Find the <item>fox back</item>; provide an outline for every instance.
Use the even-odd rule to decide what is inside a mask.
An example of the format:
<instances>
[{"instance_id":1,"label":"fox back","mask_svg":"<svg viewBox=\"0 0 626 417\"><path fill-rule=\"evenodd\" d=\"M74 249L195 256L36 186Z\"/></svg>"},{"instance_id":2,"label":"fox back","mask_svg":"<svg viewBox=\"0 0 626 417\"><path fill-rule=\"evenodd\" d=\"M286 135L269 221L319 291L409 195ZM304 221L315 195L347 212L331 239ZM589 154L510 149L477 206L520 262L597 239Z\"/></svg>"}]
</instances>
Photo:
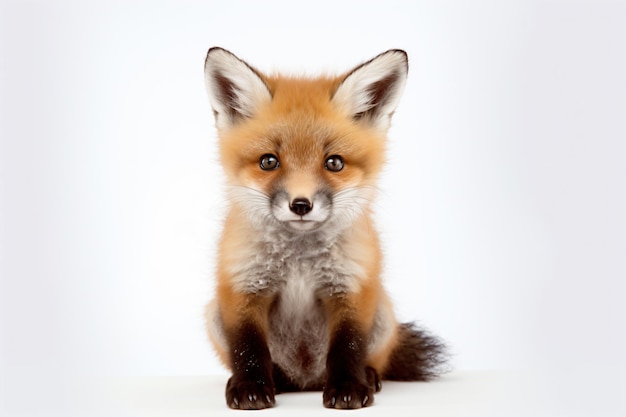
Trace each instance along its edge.
<instances>
[{"instance_id":1,"label":"fox back","mask_svg":"<svg viewBox=\"0 0 626 417\"><path fill-rule=\"evenodd\" d=\"M227 404L233 408L259 409L273 406L275 393L294 390L323 390L323 403L328 408L357 408L370 405L382 379L423 380L433 376L442 360L443 347L436 339L409 324L398 324L380 279L382 257L378 237L371 218L371 208L376 192L376 181L384 161L386 133L405 84L408 68L406 53L397 49L388 51L338 77L306 78L263 74L222 48L211 48L205 63L206 82L219 136L221 161L227 178L229 208L219 248L216 297L207 307L208 332L222 361L233 371L226 388Z\"/></svg>"}]
</instances>

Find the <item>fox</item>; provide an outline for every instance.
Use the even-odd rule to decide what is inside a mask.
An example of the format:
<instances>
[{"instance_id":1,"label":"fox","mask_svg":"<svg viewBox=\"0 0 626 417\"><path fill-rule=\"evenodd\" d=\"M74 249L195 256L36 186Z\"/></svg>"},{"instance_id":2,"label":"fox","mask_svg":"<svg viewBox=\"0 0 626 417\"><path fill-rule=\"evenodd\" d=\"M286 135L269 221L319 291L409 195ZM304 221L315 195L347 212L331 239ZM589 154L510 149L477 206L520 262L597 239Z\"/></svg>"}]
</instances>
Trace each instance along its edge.
<instances>
[{"instance_id":1,"label":"fox","mask_svg":"<svg viewBox=\"0 0 626 417\"><path fill-rule=\"evenodd\" d=\"M383 380L427 381L439 376L447 357L445 343L413 322L401 323L396 319L392 303L382 284L382 251L373 216L377 179L384 164L387 133L407 79L408 59L405 50L390 49L338 76L322 75L315 77L263 73L224 48L212 46L205 57L205 80L218 138L220 163L225 173L227 209L217 250L215 295L204 310L208 334L219 359L232 372L225 386L226 406L235 409L263 409L275 406L277 393L300 391L322 391L323 405L328 408L353 409L371 406Z\"/></svg>"}]
</instances>

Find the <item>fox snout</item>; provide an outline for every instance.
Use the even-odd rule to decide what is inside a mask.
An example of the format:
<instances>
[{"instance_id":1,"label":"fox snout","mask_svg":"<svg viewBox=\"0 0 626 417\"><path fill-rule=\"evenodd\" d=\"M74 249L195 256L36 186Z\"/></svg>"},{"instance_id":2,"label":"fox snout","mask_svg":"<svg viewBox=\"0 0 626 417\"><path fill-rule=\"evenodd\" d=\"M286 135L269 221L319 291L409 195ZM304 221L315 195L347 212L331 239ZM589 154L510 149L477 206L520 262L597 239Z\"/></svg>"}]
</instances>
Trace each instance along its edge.
<instances>
[{"instance_id":1,"label":"fox snout","mask_svg":"<svg viewBox=\"0 0 626 417\"><path fill-rule=\"evenodd\" d=\"M290 210L297 215L303 216L309 213L313 208L313 204L308 198L295 198L290 204Z\"/></svg>"},{"instance_id":2,"label":"fox snout","mask_svg":"<svg viewBox=\"0 0 626 417\"><path fill-rule=\"evenodd\" d=\"M322 226L330 217L332 205L332 197L329 192L323 191L319 191L310 196L304 196L300 195L292 196L287 190L282 190L275 193L271 198L271 212L274 218L286 226L290 229L305 231L316 229Z\"/></svg>"}]
</instances>

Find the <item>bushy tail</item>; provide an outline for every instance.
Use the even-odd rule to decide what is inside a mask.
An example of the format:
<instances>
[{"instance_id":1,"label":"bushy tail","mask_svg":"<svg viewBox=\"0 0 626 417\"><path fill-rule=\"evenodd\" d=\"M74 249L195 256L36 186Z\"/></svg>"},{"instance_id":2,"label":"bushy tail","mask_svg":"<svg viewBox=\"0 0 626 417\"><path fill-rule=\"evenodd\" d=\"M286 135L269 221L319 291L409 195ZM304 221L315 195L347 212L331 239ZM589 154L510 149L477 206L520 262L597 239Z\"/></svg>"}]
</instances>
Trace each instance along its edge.
<instances>
[{"instance_id":1,"label":"bushy tail","mask_svg":"<svg viewBox=\"0 0 626 417\"><path fill-rule=\"evenodd\" d=\"M386 369L383 374L383 379L403 381L427 381L437 377L448 370L446 364L448 358L447 349L443 342L426 331L417 327L414 323L403 323L399 325L398 344L392 352L389 362Z\"/></svg>"}]
</instances>

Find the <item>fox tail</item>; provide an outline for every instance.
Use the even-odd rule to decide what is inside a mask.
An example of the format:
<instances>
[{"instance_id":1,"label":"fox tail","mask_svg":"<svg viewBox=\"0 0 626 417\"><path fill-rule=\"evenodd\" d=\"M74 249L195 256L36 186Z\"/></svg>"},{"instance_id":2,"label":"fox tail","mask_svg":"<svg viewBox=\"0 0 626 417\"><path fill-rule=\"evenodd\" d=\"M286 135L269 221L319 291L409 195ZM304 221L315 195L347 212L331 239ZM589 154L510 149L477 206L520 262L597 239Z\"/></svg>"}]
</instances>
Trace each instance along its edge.
<instances>
[{"instance_id":1,"label":"fox tail","mask_svg":"<svg viewBox=\"0 0 626 417\"><path fill-rule=\"evenodd\" d=\"M447 365L449 357L445 344L438 338L427 331L418 327L413 323L401 323L399 327L398 344L392 352L386 369L383 374L383 379L402 381L427 381L435 378L450 370Z\"/></svg>"}]
</instances>

